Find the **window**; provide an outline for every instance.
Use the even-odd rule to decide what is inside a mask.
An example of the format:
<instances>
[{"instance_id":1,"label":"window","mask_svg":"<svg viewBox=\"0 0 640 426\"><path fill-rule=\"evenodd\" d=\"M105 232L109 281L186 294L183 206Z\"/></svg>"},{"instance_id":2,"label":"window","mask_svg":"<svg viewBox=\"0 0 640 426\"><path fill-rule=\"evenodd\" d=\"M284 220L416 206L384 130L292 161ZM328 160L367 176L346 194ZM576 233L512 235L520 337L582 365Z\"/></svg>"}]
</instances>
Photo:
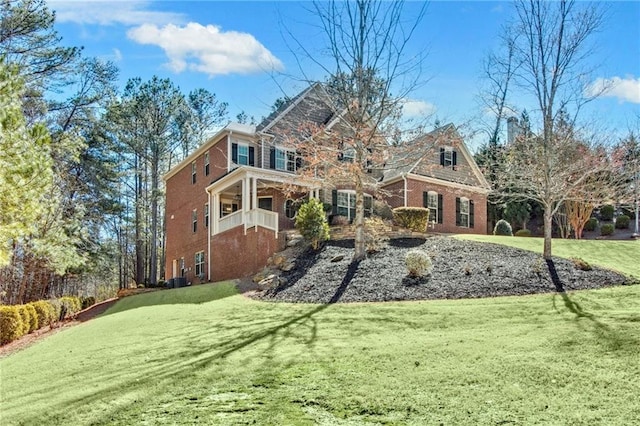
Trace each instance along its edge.
<instances>
[{"instance_id":1,"label":"window","mask_svg":"<svg viewBox=\"0 0 640 426\"><path fill-rule=\"evenodd\" d=\"M192 232L194 232L194 234L197 230L197 210L193 210L192 215Z\"/></svg>"},{"instance_id":2,"label":"window","mask_svg":"<svg viewBox=\"0 0 640 426\"><path fill-rule=\"evenodd\" d=\"M297 212L296 204L294 200L288 198L285 202L284 207L285 215L288 219L292 219L296 216Z\"/></svg>"},{"instance_id":3,"label":"window","mask_svg":"<svg viewBox=\"0 0 640 426\"><path fill-rule=\"evenodd\" d=\"M265 210L272 211L272 204L273 200L272 197L259 197L258 200L258 208Z\"/></svg>"},{"instance_id":4,"label":"window","mask_svg":"<svg viewBox=\"0 0 640 426\"><path fill-rule=\"evenodd\" d=\"M336 211L338 215L347 217L350 221L355 218L356 198L355 191L349 191L341 190L337 192L337 196ZM371 196L367 194L364 194L364 198L365 216L370 216L372 212L372 208L373 200Z\"/></svg>"},{"instance_id":5,"label":"window","mask_svg":"<svg viewBox=\"0 0 640 426\"><path fill-rule=\"evenodd\" d=\"M249 163L249 153L248 146L246 145L238 145L238 159L237 163L243 165L248 165Z\"/></svg>"},{"instance_id":6,"label":"window","mask_svg":"<svg viewBox=\"0 0 640 426\"><path fill-rule=\"evenodd\" d=\"M440 165L446 168L451 168L455 171L457 164L457 152L451 147L440 147Z\"/></svg>"},{"instance_id":7,"label":"window","mask_svg":"<svg viewBox=\"0 0 640 426\"><path fill-rule=\"evenodd\" d=\"M352 148L347 148L342 151L342 155L341 160L347 162L353 162L355 159L355 150Z\"/></svg>"},{"instance_id":8,"label":"window","mask_svg":"<svg viewBox=\"0 0 640 426\"><path fill-rule=\"evenodd\" d=\"M195 255L195 275L201 278L205 277L204 276L204 253L202 250L201 252L197 252Z\"/></svg>"},{"instance_id":9,"label":"window","mask_svg":"<svg viewBox=\"0 0 640 426\"><path fill-rule=\"evenodd\" d=\"M254 155L255 148L246 144L232 143L232 162L239 165L245 165L254 166Z\"/></svg>"},{"instance_id":10,"label":"window","mask_svg":"<svg viewBox=\"0 0 640 426\"><path fill-rule=\"evenodd\" d=\"M207 202L204 206L204 223L205 227L208 227L209 223L209 205Z\"/></svg>"},{"instance_id":11,"label":"window","mask_svg":"<svg viewBox=\"0 0 640 426\"><path fill-rule=\"evenodd\" d=\"M192 184L195 184L196 182L196 162L192 162Z\"/></svg>"},{"instance_id":12,"label":"window","mask_svg":"<svg viewBox=\"0 0 640 426\"><path fill-rule=\"evenodd\" d=\"M295 172L296 164L295 152L281 149L277 148L275 151L275 168L278 170L293 172Z\"/></svg>"},{"instance_id":13,"label":"window","mask_svg":"<svg viewBox=\"0 0 640 426\"><path fill-rule=\"evenodd\" d=\"M210 174L210 164L209 151L206 151L204 155L204 175L207 176Z\"/></svg>"},{"instance_id":14,"label":"window","mask_svg":"<svg viewBox=\"0 0 640 426\"><path fill-rule=\"evenodd\" d=\"M459 222L460 222L459 226L464 227L469 227L469 200L461 197L460 202L460 217Z\"/></svg>"},{"instance_id":15,"label":"window","mask_svg":"<svg viewBox=\"0 0 640 426\"><path fill-rule=\"evenodd\" d=\"M430 211L429 216L429 221L431 222L438 223L438 194L429 190L427 198L428 198L427 207Z\"/></svg>"}]
</instances>

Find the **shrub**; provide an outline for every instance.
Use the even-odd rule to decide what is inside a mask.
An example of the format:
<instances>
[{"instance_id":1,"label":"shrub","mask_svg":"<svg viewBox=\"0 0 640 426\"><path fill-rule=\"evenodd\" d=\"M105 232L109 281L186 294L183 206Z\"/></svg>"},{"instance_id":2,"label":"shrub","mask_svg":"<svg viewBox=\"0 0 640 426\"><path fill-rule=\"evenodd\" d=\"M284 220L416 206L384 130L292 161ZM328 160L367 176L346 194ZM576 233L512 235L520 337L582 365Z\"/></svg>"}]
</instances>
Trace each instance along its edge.
<instances>
[{"instance_id":1,"label":"shrub","mask_svg":"<svg viewBox=\"0 0 640 426\"><path fill-rule=\"evenodd\" d=\"M614 212L615 210L613 205L605 205L600 208L600 219L603 221L612 221L613 219Z\"/></svg>"},{"instance_id":2,"label":"shrub","mask_svg":"<svg viewBox=\"0 0 640 426\"><path fill-rule=\"evenodd\" d=\"M600 233L602 236L606 236L611 235L614 233L614 225L612 224L603 224L600 229Z\"/></svg>"},{"instance_id":3,"label":"shrub","mask_svg":"<svg viewBox=\"0 0 640 426\"><path fill-rule=\"evenodd\" d=\"M17 306L0 306L0 344L7 344L19 338L23 335L23 325L21 316Z\"/></svg>"},{"instance_id":4,"label":"shrub","mask_svg":"<svg viewBox=\"0 0 640 426\"><path fill-rule=\"evenodd\" d=\"M502 219L496 223L496 224L493 231L493 235L508 236L513 236L512 229L511 225L506 220Z\"/></svg>"},{"instance_id":5,"label":"shrub","mask_svg":"<svg viewBox=\"0 0 640 426\"><path fill-rule=\"evenodd\" d=\"M628 229L630 221L630 217L625 215L621 215L616 218L615 224L615 228L618 229Z\"/></svg>"},{"instance_id":6,"label":"shrub","mask_svg":"<svg viewBox=\"0 0 640 426\"><path fill-rule=\"evenodd\" d=\"M381 217L371 217L364 220L364 229L365 247L368 253L372 253L380 251L385 246L389 239L386 234L387 226Z\"/></svg>"},{"instance_id":7,"label":"shrub","mask_svg":"<svg viewBox=\"0 0 640 426\"><path fill-rule=\"evenodd\" d=\"M321 241L329 240L329 229L322 203L318 200L313 198L301 205L295 220L295 225L296 227L304 238L311 242L313 249L317 250Z\"/></svg>"},{"instance_id":8,"label":"shrub","mask_svg":"<svg viewBox=\"0 0 640 426\"><path fill-rule=\"evenodd\" d=\"M82 305L80 300L78 297L68 296L64 296L59 299L60 304L61 302L63 312L60 318L61 320L65 318L73 315L81 310Z\"/></svg>"},{"instance_id":9,"label":"shrub","mask_svg":"<svg viewBox=\"0 0 640 426\"><path fill-rule=\"evenodd\" d=\"M580 258L572 258L571 260L573 263L575 268L584 271L591 271L592 269L591 265L587 262Z\"/></svg>"},{"instance_id":10,"label":"shrub","mask_svg":"<svg viewBox=\"0 0 640 426\"><path fill-rule=\"evenodd\" d=\"M82 310L94 305L96 302L96 301L95 297L91 296L90 296L82 299Z\"/></svg>"},{"instance_id":11,"label":"shrub","mask_svg":"<svg viewBox=\"0 0 640 426\"><path fill-rule=\"evenodd\" d=\"M21 322L22 328L21 335L25 335L29 333L30 329L30 324L31 320L29 311L26 307L26 305L15 305L16 308L21 318Z\"/></svg>"},{"instance_id":12,"label":"shrub","mask_svg":"<svg viewBox=\"0 0 640 426\"><path fill-rule=\"evenodd\" d=\"M405 262L409 276L414 277L421 277L425 275L429 275L432 273L433 267L431 259L427 253L421 250L412 250L406 253Z\"/></svg>"},{"instance_id":13,"label":"shrub","mask_svg":"<svg viewBox=\"0 0 640 426\"><path fill-rule=\"evenodd\" d=\"M64 315L65 317L66 313L62 311L63 305L60 299L51 299L47 301L53 308L53 312L51 318L51 323L54 323L61 320Z\"/></svg>"},{"instance_id":14,"label":"shrub","mask_svg":"<svg viewBox=\"0 0 640 426\"><path fill-rule=\"evenodd\" d=\"M39 324L38 323L38 316L36 311L32 304L26 304L25 307L29 312L30 318L29 328L28 333L30 333L38 329Z\"/></svg>"},{"instance_id":15,"label":"shrub","mask_svg":"<svg viewBox=\"0 0 640 426\"><path fill-rule=\"evenodd\" d=\"M350 224L348 217L340 215L336 215L332 217L331 224L334 226L345 226Z\"/></svg>"},{"instance_id":16,"label":"shrub","mask_svg":"<svg viewBox=\"0 0 640 426\"><path fill-rule=\"evenodd\" d=\"M630 220L635 220L635 210L632 208L622 208L621 211L622 213L630 218Z\"/></svg>"},{"instance_id":17,"label":"shrub","mask_svg":"<svg viewBox=\"0 0 640 426\"><path fill-rule=\"evenodd\" d=\"M583 231L595 231L598 225L598 220L592 216L585 225L583 229L585 230Z\"/></svg>"},{"instance_id":18,"label":"shrub","mask_svg":"<svg viewBox=\"0 0 640 426\"><path fill-rule=\"evenodd\" d=\"M41 328L54 322L55 315L55 311L53 306L47 301L37 301L31 303L36 312L38 320L38 327Z\"/></svg>"},{"instance_id":19,"label":"shrub","mask_svg":"<svg viewBox=\"0 0 640 426\"><path fill-rule=\"evenodd\" d=\"M393 211L394 222L398 225L416 232L426 233L429 217L429 209L418 207L399 207L392 210Z\"/></svg>"},{"instance_id":20,"label":"shrub","mask_svg":"<svg viewBox=\"0 0 640 426\"><path fill-rule=\"evenodd\" d=\"M516 230L515 236L520 237L530 237L531 235L531 231L527 229L521 229L517 231Z\"/></svg>"}]
</instances>

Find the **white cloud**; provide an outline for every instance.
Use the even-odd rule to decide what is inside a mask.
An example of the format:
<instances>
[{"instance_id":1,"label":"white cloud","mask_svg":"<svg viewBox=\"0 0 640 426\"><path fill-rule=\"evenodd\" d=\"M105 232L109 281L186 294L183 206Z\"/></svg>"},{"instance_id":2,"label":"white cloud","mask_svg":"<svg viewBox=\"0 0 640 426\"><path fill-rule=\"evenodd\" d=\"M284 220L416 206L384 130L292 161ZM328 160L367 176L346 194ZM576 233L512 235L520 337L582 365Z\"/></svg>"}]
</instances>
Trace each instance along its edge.
<instances>
[{"instance_id":1,"label":"white cloud","mask_svg":"<svg viewBox=\"0 0 640 426\"><path fill-rule=\"evenodd\" d=\"M282 62L250 34L233 31L222 32L220 27L212 25L204 26L198 23L191 22L184 26L169 24L161 27L151 24L145 24L129 30L127 34L129 38L141 44L157 45L164 50L169 60L166 65L172 70L177 73L187 70L205 73L211 76L235 73L247 74L257 72L277 70L283 69Z\"/></svg>"},{"instance_id":2,"label":"white cloud","mask_svg":"<svg viewBox=\"0 0 640 426\"><path fill-rule=\"evenodd\" d=\"M149 23L159 25L171 23L185 23L185 15L177 13L146 10L150 6L151 1L80 1L48 0L48 6L56 12L56 21L61 23L70 22L81 24L111 25L120 24L131 26Z\"/></svg>"},{"instance_id":3,"label":"white cloud","mask_svg":"<svg viewBox=\"0 0 640 426\"><path fill-rule=\"evenodd\" d=\"M616 76L611 78L599 78L587 88L587 94L591 96L601 93L602 96L607 97L613 97L618 98L620 102L640 103L640 78L635 79L632 77L621 78Z\"/></svg>"},{"instance_id":4,"label":"white cloud","mask_svg":"<svg viewBox=\"0 0 640 426\"><path fill-rule=\"evenodd\" d=\"M121 61L123 57L121 52L118 48L114 48L113 51L113 58L114 62L119 62Z\"/></svg>"},{"instance_id":5,"label":"white cloud","mask_svg":"<svg viewBox=\"0 0 640 426\"><path fill-rule=\"evenodd\" d=\"M413 117L424 117L435 113L436 109L435 105L424 101L411 99L406 99L403 103L403 107L402 111L404 116L408 118Z\"/></svg>"}]
</instances>

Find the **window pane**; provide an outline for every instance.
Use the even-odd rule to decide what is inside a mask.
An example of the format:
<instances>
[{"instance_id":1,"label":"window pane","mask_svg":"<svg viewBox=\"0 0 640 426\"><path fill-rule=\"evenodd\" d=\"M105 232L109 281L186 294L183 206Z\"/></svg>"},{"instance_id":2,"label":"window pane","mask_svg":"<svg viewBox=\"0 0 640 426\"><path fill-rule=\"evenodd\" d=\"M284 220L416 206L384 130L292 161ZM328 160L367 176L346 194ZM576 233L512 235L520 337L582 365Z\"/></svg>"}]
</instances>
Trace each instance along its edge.
<instances>
[{"instance_id":1,"label":"window pane","mask_svg":"<svg viewBox=\"0 0 640 426\"><path fill-rule=\"evenodd\" d=\"M238 164L244 165L248 165L248 146L246 145L238 145Z\"/></svg>"},{"instance_id":2,"label":"window pane","mask_svg":"<svg viewBox=\"0 0 640 426\"><path fill-rule=\"evenodd\" d=\"M285 170L285 151L284 151L280 149L276 149L275 155L276 159L276 169L281 170Z\"/></svg>"}]
</instances>

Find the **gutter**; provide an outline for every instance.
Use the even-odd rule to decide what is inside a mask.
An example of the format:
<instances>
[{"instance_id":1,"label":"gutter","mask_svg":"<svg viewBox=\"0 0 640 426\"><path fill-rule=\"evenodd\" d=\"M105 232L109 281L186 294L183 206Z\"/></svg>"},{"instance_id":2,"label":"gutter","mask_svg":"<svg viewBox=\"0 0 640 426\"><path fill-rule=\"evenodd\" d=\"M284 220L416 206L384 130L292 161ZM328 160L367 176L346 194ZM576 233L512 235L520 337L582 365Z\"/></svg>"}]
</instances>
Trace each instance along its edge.
<instances>
[{"instance_id":1,"label":"gutter","mask_svg":"<svg viewBox=\"0 0 640 426\"><path fill-rule=\"evenodd\" d=\"M404 182L404 192L403 196L404 202L404 207L407 207L408 205L407 200L408 186L407 182L406 173L405 173L401 176Z\"/></svg>"}]
</instances>

